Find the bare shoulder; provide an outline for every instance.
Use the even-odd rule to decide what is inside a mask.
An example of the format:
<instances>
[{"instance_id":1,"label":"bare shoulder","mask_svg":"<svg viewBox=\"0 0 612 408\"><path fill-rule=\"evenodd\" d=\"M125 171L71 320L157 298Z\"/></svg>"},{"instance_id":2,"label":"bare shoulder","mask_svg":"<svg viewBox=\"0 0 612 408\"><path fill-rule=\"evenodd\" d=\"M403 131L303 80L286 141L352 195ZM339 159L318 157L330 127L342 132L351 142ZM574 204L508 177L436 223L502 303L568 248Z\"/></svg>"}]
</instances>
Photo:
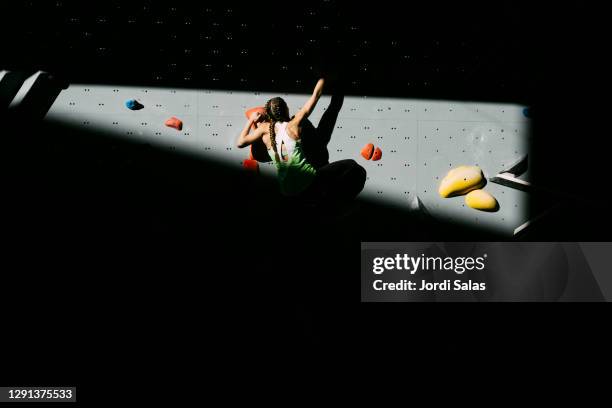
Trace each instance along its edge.
<instances>
[{"instance_id":1,"label":"bare shoulder","mask_svg":"<svg viewBox=\"0 0 612 408\"><path fill-rule=\"evenodd\" d=\"M260 122L257 127L257 131L262 133L264 136L269 134L269 130L270 122Z\"/></svg>"},{"instance_id":2,"label":"bare shoulder","mask_svg":"<svg viewBox=\"0 0 612 408\"><path fill-rule=\"evenodd\" d=\"M287 127L287 133L291 138L295 140L300 140L301 128L296 121L292 119L292 120L288 122Z\"/></svg>"},{"instance_id":3,"label":"bare shoulder","mask_svg":"<svg viewBox=\"0 0 612 408\"><path fill-rule=\"evenodd\" d=\"M258 130L262 132L262 139L264 143L268 149L271 148L271 144L270 137L269 128L270 122L263 122L259 125Z\"/></svg>"}]
</instances>

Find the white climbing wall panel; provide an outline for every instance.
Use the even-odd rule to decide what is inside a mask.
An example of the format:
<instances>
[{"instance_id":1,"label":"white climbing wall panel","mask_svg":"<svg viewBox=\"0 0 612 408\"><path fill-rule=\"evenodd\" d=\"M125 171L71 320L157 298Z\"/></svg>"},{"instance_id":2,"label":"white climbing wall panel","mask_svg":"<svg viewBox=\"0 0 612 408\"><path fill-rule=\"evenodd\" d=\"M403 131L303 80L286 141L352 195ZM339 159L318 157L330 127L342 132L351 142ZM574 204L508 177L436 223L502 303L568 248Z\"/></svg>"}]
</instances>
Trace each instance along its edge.
<instances>
[{"instance_id":1,"label":"white climbing wall panel","mask_svg":"<svg viewBox=\"0 0 612 408\"><path fill-rule=\"evenodd\" d=\"M529 119L524 116L522 106L508 104L359 97L345 97L329 147L330 161L352 158L365 167L369 177L361 196L408 208L417 195L432 216L449 221L488 229L511 236L515 228L528 220L528 194L489 182L485 188L496 197L500 205L499 211L490 213L474 210L464 205L464 197L441 199L437 192L439 182L451 168L461 165L479 165L488 179L529 152ZM243 112L250 107L262 105L276 94L224 91L72 85L62 92L47 115L47 119L110 132L118 137L134 138L172 150L181 150L239 167L250 152L235 147L235 141L246 120ZM381 161L367 161L360 156L361 147L370 142L384 151ZM307 100L307 95L283 94L292 113ZM330 96L323 96L311 118L315 127L330 101ZM166 127L164 121L174 115L183 121L182 132ZM145 106L141 111L131 111L125 107L125 100L136 99ZM270 163L259 166L263 174L274 175L274 167Z\"/></svg>"}]
</instances>

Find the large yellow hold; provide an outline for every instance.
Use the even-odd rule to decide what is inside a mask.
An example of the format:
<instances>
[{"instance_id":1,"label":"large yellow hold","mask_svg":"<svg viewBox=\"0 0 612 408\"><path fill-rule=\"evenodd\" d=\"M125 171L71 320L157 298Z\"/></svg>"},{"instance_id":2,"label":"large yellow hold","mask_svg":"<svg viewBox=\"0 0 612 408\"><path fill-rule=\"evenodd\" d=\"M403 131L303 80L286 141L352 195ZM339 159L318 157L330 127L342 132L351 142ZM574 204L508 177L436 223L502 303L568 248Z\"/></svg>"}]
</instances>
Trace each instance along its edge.
<instances>
[{"instance_id":1,"label":"large yellow hold","mask_svg":"<svg viewBox=\"0 0 612 408\"><path fill-rule=\"evenodd\" d=\"M477 189L472 191L465 196L465 201L468 206L475 209L486 211L493 211L497 210L498 206L497 200L490 194L486 191Z\"/></svg>"},{"instance_id":2,"label":"large yellow hold","mask_svg":"<svg viewBox=\"0 0 612 408\"><path fill-rule=\"evenodd\" d=\"M461 166L449 171L440 184L439 191L440 196L444 198L465 194L473 190L478 189L484 186L485 182L481 169L477 166Z\"/></svg>"}]
</instances>

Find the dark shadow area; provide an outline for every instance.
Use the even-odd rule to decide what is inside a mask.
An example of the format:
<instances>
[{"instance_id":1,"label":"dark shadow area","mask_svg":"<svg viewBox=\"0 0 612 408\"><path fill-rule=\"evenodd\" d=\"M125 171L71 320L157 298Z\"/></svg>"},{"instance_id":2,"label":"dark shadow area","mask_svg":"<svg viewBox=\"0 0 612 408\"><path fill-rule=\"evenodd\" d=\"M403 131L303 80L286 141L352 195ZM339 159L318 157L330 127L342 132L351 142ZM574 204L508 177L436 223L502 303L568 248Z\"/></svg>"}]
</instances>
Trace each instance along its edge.
<instances>
[{"instance_id":1,"label":"dark shadow area","mask_svg":"<svg viewBox=\"0 0 612 408\"><path fill-rule=\"evenodd\" d=\"M15 88L20 89L30 75L37 75L28 86L27 93L17 102L11 98L14 103L7 110L3 110L0 115L5 115L12 120L19 123L23 121L27 122L44 118L62 90L67 89L69 84L65 80L47 72L34 73L22 72L10 72L9 76L22 79L11 84L16 86L9 86L3 89L3 94L6 89L8 96L12 95Z\"/></svg>"},{"instance_id":2,"label":"dark shadow area","mask_svg":"<svg viewBox=\"0 0 612 408\"><path fill-rule=\"evenodd\" d=\"M180 349L198 353L200 343L213 342L206 347L236 348L241 356L268 350L296 353L304 358L339 346L355 330L358 319L354 306L358 299L358 255L360 240L426 240L494 237L490 233L436 224L380 202L361 200L351 214L338 218L318 218L283 204L274 181L217 163L117 137L94 130L85 131L58 123L16 123L6 131L2 163L3 205L3 258L6 265L14 265L4 281L5 291L0 302L4 318L36 315L42 306L48 316L80 316L71 327L59 329L50 322L41 324L44 334L34 334L25 320L15 326L14 335L4 340L6 346L21 350L40 346L54 350L67 372L137 365L139 370L158 363L150 358L143 344L173 344L178 330L183 341ZM80 345L92 345L100 342L107 345L84 360L69 351ZM18 373L30 367L22 358L5 360L5 369ZM44 365L61 364L53 359Z\"/></svg>"},{"instance_id":3,"label":"dark shadow area","mask_svg":"<svg viewBox=\"0 0 612 408\"><path fill-rule=\"evenodd\" d=\"M344 100L343 90L336 86L336 90L332 95L330 103L326 108L316 128L313 125L309 120L304 121L302 127L303 136L302 137L302 145L307 159L314 167L318 169L329 163L329 156L328 145L332 137L336 122Z\"/></svg>"},{"instance_id":4,"label":"dark shadow area","mask_svg":"<svg viewBox=\"0 0 612 408\"><path fill-rule=\"evenodd\" d=\"M76 307L88 311L88 320L74 337L108 333L121 328L138 337L149 335L164 336L165 331L158 332L158 318L171 326L182 322L187 328L206 304L221 304L236 335L248 329L268 338L276 336L288 347L295 347L303 351L339 340L349 328L338 324L339 314L347 313L358 295L347 287L358 287L358 276L349 273L359 267L356 255L361 241L431 241L500 240L508 239L461 223L449 224L376 201L360 200L346 217L322 218L290 208L280 197L274 180L230 168L221 163L158 148L92 129L88 132L59 123L8 122L3 153L3 185L7 194L3 206L5 221L5 261L20 268L6 282L17 287L28 283L28 292L7 293L3 300L5 313L32 313L41 303L58 314L69 313ZM586 241L600 233L597 212L588 211L578 219L570 218L566 208L559 208L551 218L543 218L523 239L559 240L559 218L568 238ZM296 317L297 308L308 314L317 334L309 337ZM275 213L300 224L297 233L289 233ZM54 346L68 347L74 340L63 340ZM146 304L148 312L132 316ZM342 319L348 326L354 317L346 315ZM180 296L168 305L169 293ZM294 254L286 261L282 253ZM74 292L75 285L84 289Z\"/></svg>"},{"instance_id":5,"label":"dark shadow area","mask_svg":"<svg viewBox=\"0 0 612 408\"><path fill-rule=\"evenodd\" d=\"M2 28L14 41L3 45L6 54L13 56L5 61L11 69L35 67L64 75L73 83L132 85L183 88L227 89L279 93L290 92L309 93L320 72L332 62L345 67L347 96L352 95L530 103L535 80L529 63L539 53L533 38L539 30L541 18L549 12L515 4L447 4L440 10L441 5L428 3L410 4L408 14L402 5L391 1L380 2L371 7L361 7L347 1L268 2L263 10L275 10L285 17L261 25L253 16L260 11L235 1L211 1L204 4L180 1L169 4L140 0L84 3L69 1L51 3L13 2L6 14L25 16Z\"/></svg>"},{"instance_id":6,"label":"dark shadow area","mask_svg":"<svg viewBox=\"0 0 612 408\"><path fill-rule=\"evenodd\" d=\"M4 338L4 346L16 350L53 350L53 355L36 374L42 378L57 378L60 365L69 382L87 381L99 372L112 372L116 381L129 381L131 372L138 372L140 381L162 364L175 364L186 359L200 362L213 350L233 350L228 359L255 359L263 353L284 354L306 361L337 351L351 336L358 335L363 317L355 307L359 300L359 240L426 240L494 237L489 233L436 224L380 202L361 200L352 214L339 218L317 217L285 205L273 180L228 167L222 163L184 155L96 131L85 131L58 123L19 124L7 132L2 163L3 204L3 262L12 268L3 281L5 290L0 300L3 318L16 320L12 336ZM36 356L27 357L17 353L5 359L3 365L15 378L32 376L32 368L42 365ZM39 323L35 331L25 317L41 314L71 319L70 327L56 327L52 320Z\"/></svg>"},{"instance_id":7,"label":"dark shadow area","mask_svg":"<svg viewBox=\"0 0 612 408\"><path fill-rule=\"evenodd\" d=\"M33 74L33 72L24 72L6 72L0 80L0 112L4 112L7 108L18 92L26 78Z\"/></svg>"}]
</instances>

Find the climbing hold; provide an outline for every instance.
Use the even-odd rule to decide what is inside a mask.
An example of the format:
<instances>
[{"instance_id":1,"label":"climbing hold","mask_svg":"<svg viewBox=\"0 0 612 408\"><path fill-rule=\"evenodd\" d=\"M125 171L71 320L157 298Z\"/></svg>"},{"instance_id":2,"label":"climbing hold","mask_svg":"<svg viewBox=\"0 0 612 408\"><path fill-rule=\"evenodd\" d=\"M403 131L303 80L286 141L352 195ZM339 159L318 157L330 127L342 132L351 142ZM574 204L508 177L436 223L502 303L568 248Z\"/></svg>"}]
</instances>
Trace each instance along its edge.
<instances>
[{"instance_id":1,"label":"climbing hold","mask_svg":"<svg viewBox=\"0 0 612 408\"><path fill-rule=\"evenodd\" d=\"M248 159L243 161L243 168L249 171L256 172L258 172L259 168L258 162L255 160Z\"/></svg>"},{"instance_id":2,"label":"climbing hold","mask_svg":"<svg viewBox=\"0 0 612 408\"><path fill-rule=\"evenodd\" d=\"M172 117L166 121L165 124L167 127L171 127L177 129L175 130L181 131L183 126L183 124L181 120L175 117Z\"/></svg>"},{"instance_id":3,"label":"climbing hold","mask_svg":"<svg viewBox=\"0 0 612 408\"><path fill-rule=\"evenodd\" d=\"M492 195L487 192L483 190L478 189L470 192L465 196L465 202L469 207L480 210L485 211L496 211L498 208L498 202Z\"/></svg>"},{"instance_id":4,"label":"climbing hold","mask_svg":"<svg viewBox=\"0 0 612 408\"><path fill-rule=\"evenodd\" d=\"M125 105L126 107L131 110L139 110L144 108L144 105L143 105L136 100L134 99L132 99L127 101L126 100Z\"/></svg>"},{"instance_id":5,"label":"climbing hold","mask_svg":"<svg viewBox=\"0 0 612 408\"><path fill-rule=\"evenodd\" d=\"M484 186L485 182L481 169L476 166L461 166L449 171L440 184L439 191L440 196L444 198L465 194L473 190L478 189Z\"/></svg>"},{"instance_id":6,"label":"climbing hold","mask_svg":"<svg viewBox=\"0 0 612 408\"><path fill-rule=\"evenodd\" d=\"M523 110L523 115L528 118L531 118L531 109L529 107L525 107Z\"/></svg>"},{"instance_id":7,"label":"climbing hold","mask_svg":"<svg viewBox=\"0 0 612 408\"><path fill-rule=\"evenodd\" d=\"M376 147L372 156L372 160L375 161L377 161L381 159L382 157L382 150L378 147Z\"/></svg>"},{"instance_id":8,"label":"climbing hold","mask_svg":"<svg viewBox=\"0 0 612 408\"><path fill-rule=\"evenodd\" d=\"M372 143L368 143L367 145L362 148L361 152L361 156L365 158L366 160L370 160L372 158L374 150L374 146Z\"/></svg>"},{"instance_id":9,"label":"climbing hold","mask_svg":"<svg viewBox=\"0 0 612 408\"><path fill-rule=\"evenodd\" d=\"M265 113L265 107L253 107L255 108L248 109L245 113L247 119L250 119L251 114L255 112L259 112L262 115L266 114Z\"/></svg>"}]
</instances>

